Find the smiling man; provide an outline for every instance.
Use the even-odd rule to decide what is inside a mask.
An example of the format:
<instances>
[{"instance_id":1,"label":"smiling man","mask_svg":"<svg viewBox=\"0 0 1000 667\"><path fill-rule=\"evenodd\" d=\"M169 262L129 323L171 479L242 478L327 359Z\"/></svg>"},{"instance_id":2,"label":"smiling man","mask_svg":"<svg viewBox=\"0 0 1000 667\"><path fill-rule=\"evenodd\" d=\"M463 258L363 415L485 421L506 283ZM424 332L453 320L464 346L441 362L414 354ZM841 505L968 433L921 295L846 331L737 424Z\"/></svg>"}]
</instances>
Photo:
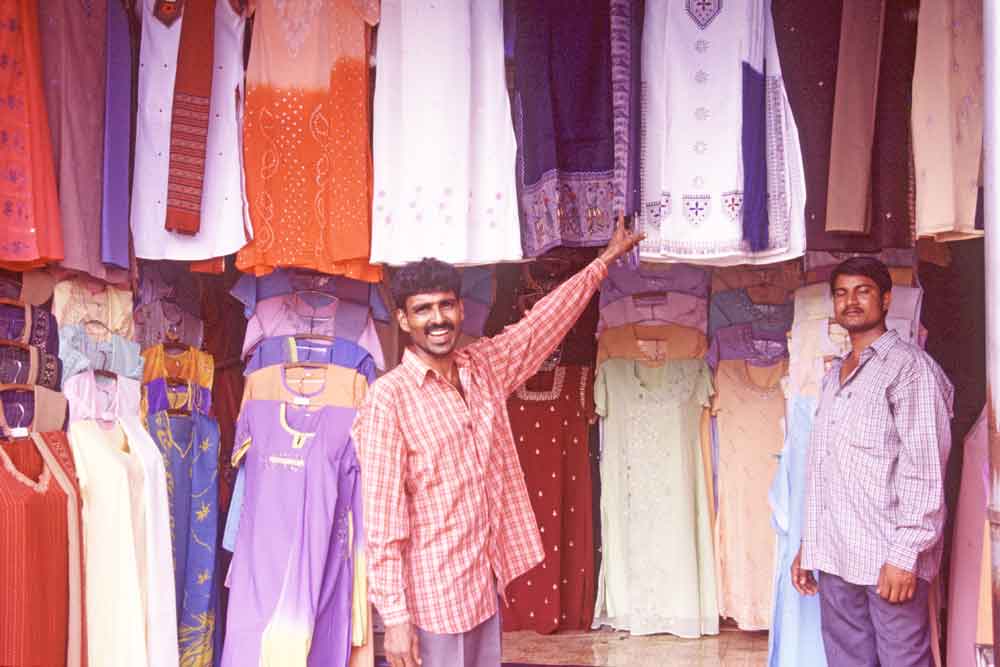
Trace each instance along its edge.
<instances>
[{"instance_id":1,"label":"smiling man","mask_svg":"<svg viewBox=\"0 0 1000 667\"><path fill-rule=\"evenodd\" d=\"M794 586L804 595L819 593L824 644L829 667L928 667L932 662L929 638L928 585L937 576L942 554L941 538L946 514L943 479L949 449L953 387L936 363L918 347L904 341L884 324L891 301L892 280L885 265L869 256L848 259L834 269L830 280L836 321L848 331L853 350L835 361L823 379L808 455L805 520L801 550L790 569Z\"/></svg>"},{"instance_id":2,"label":"smiling man","mask_svg":"<svg viewBox=\"0 0 1000 667\"><path fill-rule=\"evenodd\" d=\"M386 623L385 652L391 667L499 667L501 656L498 600L510 582L542 561L544 553L514 444L506 408L507 397L534 374L574 324L606 275L608 265L632 249L643 236L627 232L620 219L611 243L597 259L536 304L522 320L496 336L456 350L463 317L459 273L455 267L430 258L404 266L393 275L392 287L399 325L412 339L399 366L373 384L354 424L353 435L360 457L369 573L369 596Z\"/></svg>"}]
</instances>

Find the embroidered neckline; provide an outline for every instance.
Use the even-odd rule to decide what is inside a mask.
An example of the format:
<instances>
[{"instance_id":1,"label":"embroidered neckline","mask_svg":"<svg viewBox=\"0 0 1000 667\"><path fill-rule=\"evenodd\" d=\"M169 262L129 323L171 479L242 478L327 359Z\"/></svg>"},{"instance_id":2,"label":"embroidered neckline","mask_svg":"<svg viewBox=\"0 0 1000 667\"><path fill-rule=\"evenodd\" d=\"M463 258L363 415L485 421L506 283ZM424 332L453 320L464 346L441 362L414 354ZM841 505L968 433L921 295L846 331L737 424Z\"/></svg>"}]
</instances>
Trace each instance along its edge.
<instances>
[{"instance_id":1,"label":"embroidered neckline","mask_svg":"<svg viewBox=\"0 0 1000 667\"><path fill-rule=\"evenodd\" d=\"M29 438L42 458L43 464L43 469L37 481L33 480L19 470L13 463L4 447L0 444L0 458L5 469L16 479L24 485L37 493L41 494L46 492L51 478L51 473L48 464L34 440Z\"/></svg>"},{"instance_id":2,"label":"embroidered neckline","mask_svg":"<svg viewBox=\"0 0 1000 667\"><path fill-rule=\"evenodd\" d=\"M550 390L538 391L534 391L527 388L527 383L518 388L515 393L518 399L525 401L534 402L552 401L558 399L562 392L567 370L566 366L557 366L553 372L553 382Z\"/></svg>"}]
</instances>

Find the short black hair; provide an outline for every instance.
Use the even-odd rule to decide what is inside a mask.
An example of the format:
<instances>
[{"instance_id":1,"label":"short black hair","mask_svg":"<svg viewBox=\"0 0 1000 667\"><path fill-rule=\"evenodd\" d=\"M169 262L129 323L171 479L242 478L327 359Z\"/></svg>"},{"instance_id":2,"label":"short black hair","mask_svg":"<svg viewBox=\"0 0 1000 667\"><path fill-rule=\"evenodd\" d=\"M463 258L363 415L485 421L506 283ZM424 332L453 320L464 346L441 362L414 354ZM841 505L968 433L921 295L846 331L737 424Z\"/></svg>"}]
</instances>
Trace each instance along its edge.
<instances>
[{"instance_id":1,"label":"short black hair","mask_svg":"<svg viewBox=\"0 0 1000 667\"><path fill-rule=\"evenodd\" d=\"M864 276L873 280L878 287L881 295L891 291L892 287L892 280L889 270L883 262L874 257L868 256L857 256L844 260L834 268L830 276L829 284L832 293L838 277L842 275L857 276Z\"/></svg>"},{"instance_id":2,"label":"short black hair","mask_svg":"<svg viewBox=\"0 0 1000 667\"><path fill-rule=\"evenodd\" d=\"M456 297L460 297L462 284L460 272L456 267L448 263L432 258L425 258L419 261L407 263L393 272L390 282L390 288L396 307L405 310L406 301L409 297L419 294L435 292L453 292Z\"/></svg>"}]
</instances>

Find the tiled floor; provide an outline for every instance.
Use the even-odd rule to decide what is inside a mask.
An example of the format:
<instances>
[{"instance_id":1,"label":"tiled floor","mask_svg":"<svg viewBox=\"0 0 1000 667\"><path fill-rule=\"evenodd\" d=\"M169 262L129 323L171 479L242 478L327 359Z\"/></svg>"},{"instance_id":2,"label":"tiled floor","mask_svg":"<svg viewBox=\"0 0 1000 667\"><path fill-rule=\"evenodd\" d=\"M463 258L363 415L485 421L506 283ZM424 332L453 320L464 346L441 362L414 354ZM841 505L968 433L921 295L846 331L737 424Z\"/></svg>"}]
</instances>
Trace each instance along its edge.
<instances>
[{"instance_id":1,"label":"tiled floor","mask_svg":"<svg viewBox=\"0 0 1000 667\"><path fill-rule=\"evenodd\" d=\"M724 629L719 636L686 641L669 635L632 637L627 634L608 631L541 636L531 632L505 633L503 641L504 660L559 665L576 664L611 667L754 667L766 665L767 651L767 634Z\"/></svg>"}]
</instances>

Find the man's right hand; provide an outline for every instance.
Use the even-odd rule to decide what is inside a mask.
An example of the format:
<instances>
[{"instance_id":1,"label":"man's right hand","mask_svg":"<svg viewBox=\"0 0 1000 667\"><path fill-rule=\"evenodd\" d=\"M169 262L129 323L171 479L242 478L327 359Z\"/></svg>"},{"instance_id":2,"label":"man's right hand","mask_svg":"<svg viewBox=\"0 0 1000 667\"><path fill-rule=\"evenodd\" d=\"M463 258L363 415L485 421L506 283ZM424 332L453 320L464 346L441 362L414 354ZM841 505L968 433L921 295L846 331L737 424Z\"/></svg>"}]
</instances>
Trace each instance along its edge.
<instances>
[{"instance_id":1,"label":"man's right hand","mask_svg":"<svg viewBox=\"0 0 1000 667\"><path fill-rule=\"evenodd\" d=\"M801 566L801 548L796 555L792 563L790 572L793 585L798 592L803 595L810 596L815 595L818 591L818 585L811 571L802 569Z\"/></svg>"},{"instance_id":2,"label":"man's right hand","mask_svg":"<svg viewBox=\"0 0 1000 667\"><path fill-rule=\"evenodd\" d=\"M384 650L390 667L417 667L422 664L419 649L418 636L414 628L409 622L385 627L384 644Z\"/></svg>"}]
</instances>

